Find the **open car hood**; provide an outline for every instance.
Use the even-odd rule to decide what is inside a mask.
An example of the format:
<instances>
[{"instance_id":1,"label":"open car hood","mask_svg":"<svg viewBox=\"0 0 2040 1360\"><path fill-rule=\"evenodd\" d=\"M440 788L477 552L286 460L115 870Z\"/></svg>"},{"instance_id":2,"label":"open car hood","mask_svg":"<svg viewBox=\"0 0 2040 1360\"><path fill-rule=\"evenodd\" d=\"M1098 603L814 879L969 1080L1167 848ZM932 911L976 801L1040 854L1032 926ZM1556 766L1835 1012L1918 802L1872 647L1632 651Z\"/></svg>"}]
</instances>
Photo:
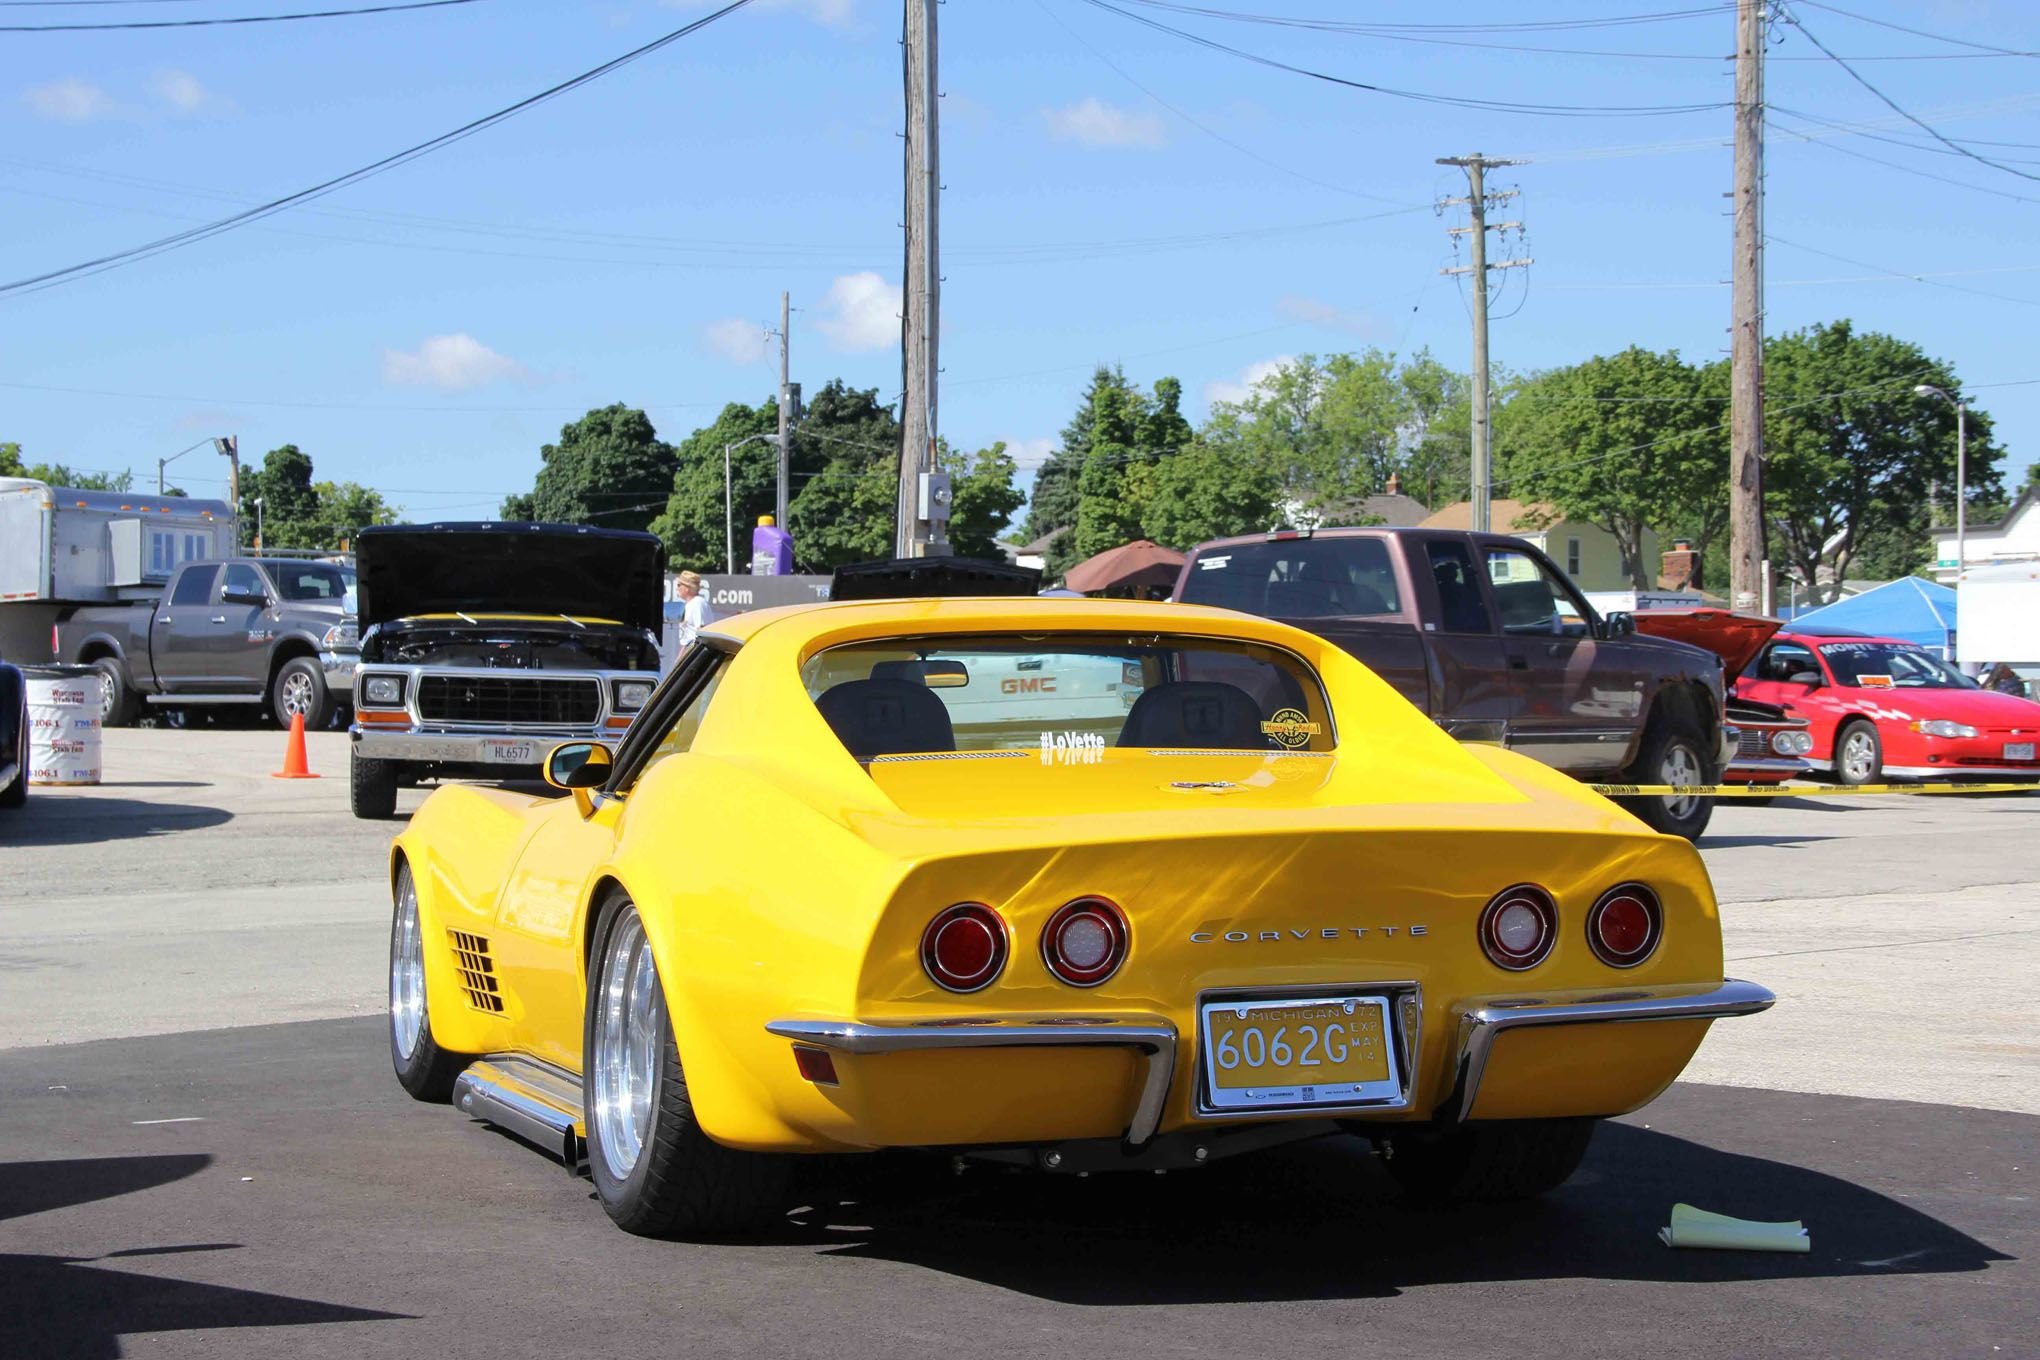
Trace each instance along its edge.
<instances>
[{"instance_id":1,"label":"open car hood","mask_svg":"<svg viewBox=\"0 0 2040 1360\"><path fill-rule=\"evenodd\" d=\"M1784 625L1782 620L1756 615L1741 614L1718 608L1696 608L1638 611L1633 614L1637 632L1695 645L1721 656L1726 680L1730 686L1759 650Z\"/></svg>"},{"instance_id":2,"label":"open car hood","mask_svg":"<svg viewBox=\"0 0 2040 1360\"><path fill-rule=\"evenodd\" d=\"M487 522L376 527L362 530L355 541L360 626L364 631L375 624L429 614L516 614L611 619L636 629L656 631L662 626L665 553L660 539L648 533L567 525Z\"/></svg>"}]
</instances>

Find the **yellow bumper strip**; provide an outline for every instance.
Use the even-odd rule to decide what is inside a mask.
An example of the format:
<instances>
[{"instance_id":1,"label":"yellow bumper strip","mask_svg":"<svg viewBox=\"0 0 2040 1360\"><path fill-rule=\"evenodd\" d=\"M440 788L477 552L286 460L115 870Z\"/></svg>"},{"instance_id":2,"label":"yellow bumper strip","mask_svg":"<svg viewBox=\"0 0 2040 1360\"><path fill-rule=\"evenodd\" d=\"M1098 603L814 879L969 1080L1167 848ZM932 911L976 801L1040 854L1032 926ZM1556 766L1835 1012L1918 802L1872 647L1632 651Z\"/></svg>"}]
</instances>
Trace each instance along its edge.
<instances>
[{"instance_id":1,"label":"yellow bumper strip","mask_svg":"<svg viewBox=\"0 0 2040 1360\"><path fill-rule=\"evenodd\" d=\"M1151 1013L1040 1018L1028 1017L975 1017L931 1019L917 1024L878 1024L825 1020L775 1020L766 1025L767 1032L793 1041L849 1054L877 1054L917 1050L1022 1047L1116 1046L1136 1048L1147 1058L1141 1093L1124 1137L1129 1145L1139 1147L1155 1135L1173 1075L1178 1037L1174 1025Z\"/></svg>"},{"instance_id":2,"label":"yellow bumper strip","mask_svg":"<svg viewBox=\"0 0 2040 1360\"><path fill-rule=\"evenodd\" d=\"M1868 784L1857 786L1788 783L1769 786L1726 785L1669 786L1596 783L1587 785L1594 791L1607 796L1703 796L1728 798L1851 797L1866 795L1921 795L1967 793L2040 793L2040 783L1972 783L1944 782L1911 784Z\"/></svg>"},{"instance_id":3,"label":"yellow bumper strip","mask_svg":"<svg viewBox=\"0 0 2040 1360\"><path fill-rule=\"evenodd\" d=\"M1763 986L1729 978L1718 985L1643 987L1612 990L1566 990L1537 995L1475 998L1459 1011L1459 1052L1453 1093L1437 1113L1441 1122L1458 1123L1474 1105L1493 1044L1501 1032L1518 1027L1724 1018L1758 1013L1773 1006L1776 996Z\"/></svg>"}]
</instances>

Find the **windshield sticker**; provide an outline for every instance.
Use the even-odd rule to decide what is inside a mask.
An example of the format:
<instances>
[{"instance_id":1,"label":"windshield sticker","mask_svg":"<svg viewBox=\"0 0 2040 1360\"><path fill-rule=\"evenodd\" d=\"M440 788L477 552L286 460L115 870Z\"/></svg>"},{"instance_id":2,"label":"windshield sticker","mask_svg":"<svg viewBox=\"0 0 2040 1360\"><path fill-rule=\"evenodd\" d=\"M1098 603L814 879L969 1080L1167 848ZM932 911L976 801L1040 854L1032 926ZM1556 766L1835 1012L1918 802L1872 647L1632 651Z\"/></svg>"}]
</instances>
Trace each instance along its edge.
<instances>
[{"instance_id":1,"label":"windshield sticker","mask_svg":"<svg viewBox=\"0 0 2040 1360\"><path fill-rule=\"evenodd\" d=\"M1203 557L1198 560L1198 566L1200 570L1217 570L1222 569L1230 563L1230 554Z\"/></svg>"},{"instance_id":2,"label":"windshield sticker","mask_svg":"<svg viewBox=\"0 0 2040 1360\"><path fill-rule=\"evenodd\" d=\"M1309 720L1303 712L1294 708L1284 708L1277 711L1271 719L1260 724L1260 731L1287 749L1300 749L1322 730L1321 724Z\"/></svg>"},{"instance_id":3,"label":"windshield sticker","mask_svg":"<svg viewBox=\"0 0 2040 1360\"><path fill-rule=\"evenodd\" d=\"M1100 734L1073 731L1055 732L1045 731L1039 734L1039 750L1043 765L1080 764L1094 764L1102 762L1106 745L1104 738Z\"/></svg>"},{"instance_id":4,"label":"windshield sticker","mask_svg":"<svg viewBox=\"0 0 2040 1360\"><path fill-rule=\"evenodd\" d=\"M1888 674L1860 674L1855 681L1860 688L1875 688L1888 689L1894 687L1894 681L1892 676Z\"/></svg>"}]
</instances>

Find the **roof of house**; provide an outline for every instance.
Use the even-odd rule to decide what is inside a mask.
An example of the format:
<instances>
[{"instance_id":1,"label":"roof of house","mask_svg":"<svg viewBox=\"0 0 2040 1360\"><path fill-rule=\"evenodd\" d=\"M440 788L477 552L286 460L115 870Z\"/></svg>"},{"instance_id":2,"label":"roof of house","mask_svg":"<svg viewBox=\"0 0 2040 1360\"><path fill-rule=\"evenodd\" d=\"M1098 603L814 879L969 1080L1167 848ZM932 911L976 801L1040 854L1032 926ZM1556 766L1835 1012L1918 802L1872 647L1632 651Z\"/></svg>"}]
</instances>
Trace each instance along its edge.
<instances>
[{"instance_id":1,"label":"roof of house","mask_svg":"<svg viewBox=\"0 0 2040 1360\"><path fill-rule=\"evenodd\" d=\"M1980 522L1972 519L1967 522L1965 531L1972 534L1993 532L2009 527L2040 500L2040 484L2028 484L2000 518L1993 522ZM1952 525L1936 525L1930 532L1937 537L1953 537L1956 528Z\"/></svg>"},{"instance_id":2,"label":"roof of house","mask_svg":"<svg viewBox=\"0 0 2040 1360\"><path fill-rule=\"evenodd\" d=\"M1041 555L1049 551L1058 540L1071 531L1071 526L1063 526L1052 530L1039 538L1018 548L1018 553L1024 555Z\"/></svg>"},{"instance_id":3,"label":"roof of house","mask_svg":"<svg viewBox=\"0 0 2040 1360\"><path fill-rule=\"evenodd\" d=\"M1544 518L1555 524L1565 518L1556 507L1546 503L1526 503L1511 499L1497 498L1490 501L1490 523L1497 530L1503 532L1541 532L1526 522L1534 518ZM1443 507L1419 522L1419 527L1458 530L1472 529L1472 505L1470 501L1458 501Z\"/></svg>"},{"instance_id":4,"label":"roof of house","mask_svg":"<svg viewBox=\"0 0 2040 1360\"><path fill-rule=\"evenodd\" d=\"M1369 522L1400 527L1420 525L1430 514L1429 509L1414 498L1398 493L1383 493L1352 500L1334 502L1326 506L1320 514L1320 523L1326 526L1341 526Z\"/></svg>"}]
</instances>

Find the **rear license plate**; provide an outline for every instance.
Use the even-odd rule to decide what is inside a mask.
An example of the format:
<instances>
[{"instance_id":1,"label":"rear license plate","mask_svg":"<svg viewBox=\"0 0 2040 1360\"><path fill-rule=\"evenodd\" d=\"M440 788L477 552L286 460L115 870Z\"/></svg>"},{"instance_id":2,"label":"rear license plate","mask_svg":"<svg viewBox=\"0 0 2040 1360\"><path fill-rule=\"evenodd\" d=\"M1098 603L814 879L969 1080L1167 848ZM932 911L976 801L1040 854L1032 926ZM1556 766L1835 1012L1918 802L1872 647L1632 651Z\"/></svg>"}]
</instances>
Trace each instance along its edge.
<instances>
[{"instance_id":1,"label":"rear license plate","mask_svg":"<svg viewBox=\"0 0 2040 1360\"><path fill-rule=\"evenodd\" d=\"M483 757L488 763L530 765L538 764L540 757L537 742L499 739L486 739L483 745Z\"/></svg>"},{"instance_id":2,"label":"rear license plate","mask_svg":"<svg viewBox=\"0 0 2040 1360\"><path fill-rule=\"evenodd\" d=\"M2004 758L2010 760L2031 760L2035 759L2036 744L2031 742L2024 743L2006 743L2003 749Z\"/></svg>"},{"instance_id":3,"label":"rear license plate","mask_svg":"<svg viewBox=\"0 0 2040 1360\"><path fill-rule=\"evenodd\" d=\"M1207 1002L1200 1011L1207 1107L1218 1111L1348 1104L1399 1097L1402 1087L1392 1037L1389 999L1382 996L1334 996L1296 999Z\"/></svg>"}]
</instances>

